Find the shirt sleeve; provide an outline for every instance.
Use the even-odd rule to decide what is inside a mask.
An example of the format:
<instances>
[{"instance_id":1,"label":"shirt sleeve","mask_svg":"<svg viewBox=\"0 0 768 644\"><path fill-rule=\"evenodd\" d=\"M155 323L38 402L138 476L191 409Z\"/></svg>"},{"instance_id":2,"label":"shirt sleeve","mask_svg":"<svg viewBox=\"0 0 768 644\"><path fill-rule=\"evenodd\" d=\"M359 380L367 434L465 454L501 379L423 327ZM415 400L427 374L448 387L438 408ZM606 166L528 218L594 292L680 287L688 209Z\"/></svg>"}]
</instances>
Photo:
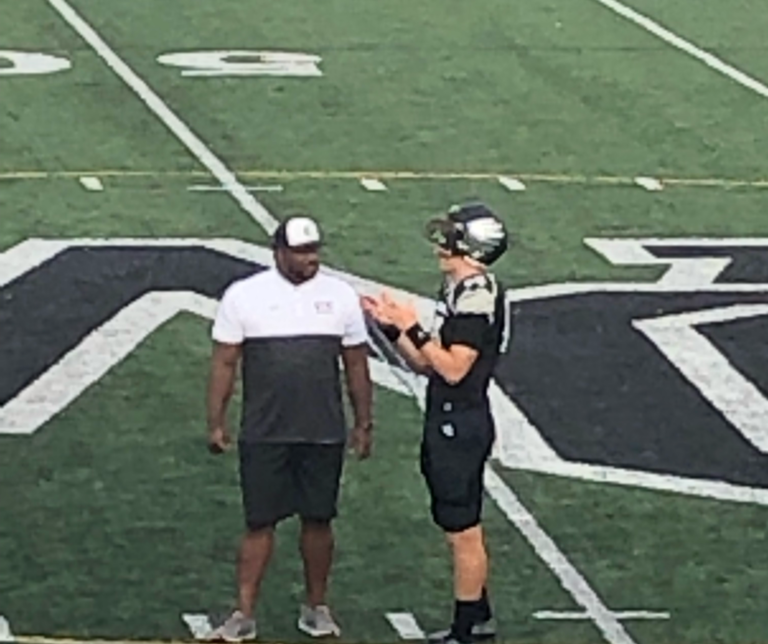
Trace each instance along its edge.
<instances>
[{"instance_id":1,"label":"shirt sleeve","mask_svg":"<svg viewBox=\"0 0 768 644\"><path fill-rule=\"evenodd\" d=\"M244 328L237 309L236 292L235 288L231 286L225 292L218 306L216 315L212 329L212 339L217 342L229 344L241 344L245 336Z\"/></svg>"},{"instance_id":2,"label":"shirt sleeve","mask_svg":"<svg viewBox=\"0 0 768 644\"><path fill-rule=\"evenodd\" d=\"M342 346L346 347L350 347L368 343L369 337L367 328L364 317L363 310L356 292L350 286L347 298L347 305L345 308L344 333L342 340Z\"/></svg>"},{"instance_id":3,"label":"shirt sleeve","mask_svg":"<svg viewBox=\"0 0 768 644\"><path fill-rule=\"evenodd\" d=\"M494 294L485 286L484 282L471 283L458 297L455 307L455 313L450 319L450 336L451 344L465 345L480 351L486 342L487 334L492 325L492 317L494 312L495 302Z\"/></svg>"},{"instance_id":4,"label":"shirt sleeve","mask_svg":"<svg viewBox=\"0 0 768 644\"><path fill-rule=\"evenodd\" d=\"M472 314L464 314L452 318L448 323L450 326L450 330L447 334L450 340L450 345L463 345L481 351L486 342L486 335L490 326L487 316Z\"/></svg>"}]
</instances>

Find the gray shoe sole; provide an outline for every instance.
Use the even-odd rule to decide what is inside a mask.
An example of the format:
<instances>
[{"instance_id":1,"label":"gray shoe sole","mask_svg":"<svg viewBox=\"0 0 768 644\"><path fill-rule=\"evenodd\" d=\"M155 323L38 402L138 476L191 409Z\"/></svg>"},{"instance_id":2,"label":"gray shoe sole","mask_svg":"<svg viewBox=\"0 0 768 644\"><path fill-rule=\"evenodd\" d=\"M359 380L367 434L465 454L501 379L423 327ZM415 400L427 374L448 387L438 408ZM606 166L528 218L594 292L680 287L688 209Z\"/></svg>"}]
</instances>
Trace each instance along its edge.
<instances>
[{"instance_id":1,"label":"gray shoe sole","mask_svg":"<svg viewBox=\"0 0 768 644\"><path fill-rule=\"evenodd\" d=\"M340 636L340 631L336 629L321 630L313 627L300 618L297 622L297 626L299 630L308 635L315 638L332 636L336 637Z\"/></svg>"}]
</instances>

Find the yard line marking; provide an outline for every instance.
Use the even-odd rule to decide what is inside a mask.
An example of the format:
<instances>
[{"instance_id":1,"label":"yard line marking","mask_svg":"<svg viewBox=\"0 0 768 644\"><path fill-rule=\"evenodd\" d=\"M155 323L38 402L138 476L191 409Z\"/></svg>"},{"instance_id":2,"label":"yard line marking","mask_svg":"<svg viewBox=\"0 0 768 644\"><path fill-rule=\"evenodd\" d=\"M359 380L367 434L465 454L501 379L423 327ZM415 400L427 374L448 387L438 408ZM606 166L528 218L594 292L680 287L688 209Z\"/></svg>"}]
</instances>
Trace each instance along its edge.
<instances>
[{"instance_id":1,"label":"yard line marking","mask_svg":"<svg viewBox=\"0 0 768 644\"><path fill-rule=\"evenodd\" d=\"M614 611L613 613L618 620L665 620L670 619L670 613L639 610L631 610L629 611ZM533 618L540 620L586 620L590 618L586 612L580 611L552 611L542 610L534 613Z\"/></svg>"},{"instance_id":2,"label":"yard line marking","mask_svg":"<svg viewBox=\"0 0 768 644\"><path fill-rule=\"evenodd\" d=\"M281 185L245 186L242 187L249 192L282 192L285 188ZM222 186L200 185L191 185L187 187L187 191L194 192L220 192L228 190Z\"/></svg>"},{"instance_id":3,"label":"yard line marking","mask_svg":"<svg viewBox=\"0 0 768 644\"><path fill-rule=\"evenodd\" d=\"M494 470L489 464L485 470L484 482L487 491L505 515L518 529L533 548L536 553L558 579L561 585L585 611L588 619L592 620L607 641L613 644L634 644L634 641L612 611L608 609L592 587L558 547L552 539L540 526L533 515L522 503L512 490Z\"/></svg>"},{"instance_id":4,"label":"yard line marking","mask_svg":"<svg viewBox=\"0 0 768 644\"><path fill-rule=\"evenodd\" d=\"M526 186L523 182L516 178L507 176L499 176L498 179L499 183L510 191L515 192L526 191Z\"/></svg>"},{"instance_id":5,"label":"yard line marking","mask_svg":"<svg viewBox=\"0 0 768 644\"><path fill-rule=\"evenodd\" d=\"M765 84L741 71L712 54L705 51L669 30L653 20L616 0L595 0L610 10L631 21L676 48L688 54L711 68L743 86L768 99L768 88Z\"/></svg>"},{"instance_id":6,"label":"yard line marking","mask_svg":"<svg viewBox=\"0 0 768 644\"><path fill-rule=\"evenodd\" d=\"M98 177L92 176L83 176L78 179L80 183L87 191L103 191L104 187L102 181Z\"/></svg>"},{"instance_id":7,"label":"yard line marking","mask_svg":"<svg viewBox=\"0 0 768 644\"><path fill-rule=\"evenodd\" d=\"M382 170L377 172L349 170L295 170L243 169L234 171L240 178L296 180L312 179L317 180L334 180L345 179L358 180L374 176L381 180L437 180L498 181L500 175L495 172L466 172L404 171ZM59 179L77 179L83 175L105 178L137 179L146 178L206 178L210 176L209 171L193 170L158 170L97 169L93 170L64 171L24 170L0 172L0 181ZM567 174L519 173L515 177L522 182L593 186L635 186L637 176ZM713 177L676 177L658 177L664 186L672 186L698 188L741 188L768 189L768 179L748 179Z\"/></svg>"},{"instance_id":8,"label":"yard line marking","mask_svg":"<svg viewBox=\"0 0 768 644\"><path fill-rule=\"evenodd\" d=\"M14 644L190 644L191 640L187 639L113 639L97 638L91 639L81 638L55 637L40 635L16 635L14 639Z\"/></svg>"},{"instance_id":9,"label":"yard line marking","mask_svg":"<svg viewBox=\"0 0 768 644\"><path fill-rule=\"evenodd\" d=\"M213 630L209 617L204 614L197 614L185 613L181 615L182 620L187 626L191 634L195 640L204 640Z\"/></svg>"},{"instance_id":10,"label":"yard line marking","mask_svg":"<svg viewBox=\"0 0 768 644\"><path fill-rule=\"evenodd\" d=\"M360 183L365 190L369 191L380 192L387 191L387 186L381 181L377 179L373 178L361 178Z\"/></svg>"},{"instance_id":11,"label":"yard line marking","mask_svg":"<svg viewBox=\"0 0 768 644\"><path fill-rule=\"evenodd\" d=\"M152 88L132 70L82 17L64 0L48 0L49 5L67 22L107 65L139 98L218 181L240 205L268 234L272 234L278 225L278 221L242 186L234 174L166 104Z\"/></svg>"},{"instance_id":12,"label":"yard line marking","mask_svg":"<svg viewBox=\"0 0 768 644\"><path fill-rule=\"evenodd\" d=\"M663 185L657 178L639 176L634 178L634 182L639 186L643 188L648 191L652 191L654 192L663 190Z\"/></svg>"},{"instance_id":13,"label":"yard line marking","mask_svg":"<svg viewBox=\"0 0 768 644\"><path fill-rule=\"evenodd\" d=\"M386 613L386 618L397 632L401 639L406 640L425 640L425 634L412 613L393 613Z\"/></svg>"},{"instance_id":14,"label":"yard line marking","mask_svg":"<svg viewBox=\"0 0 768 644\"><path fill-rule=\"evenodd\" d=\"M10 624L8 620L4 616L0 615L0 642L14 642L15 639L11 630Z\"/></svg>"}]
</instances>

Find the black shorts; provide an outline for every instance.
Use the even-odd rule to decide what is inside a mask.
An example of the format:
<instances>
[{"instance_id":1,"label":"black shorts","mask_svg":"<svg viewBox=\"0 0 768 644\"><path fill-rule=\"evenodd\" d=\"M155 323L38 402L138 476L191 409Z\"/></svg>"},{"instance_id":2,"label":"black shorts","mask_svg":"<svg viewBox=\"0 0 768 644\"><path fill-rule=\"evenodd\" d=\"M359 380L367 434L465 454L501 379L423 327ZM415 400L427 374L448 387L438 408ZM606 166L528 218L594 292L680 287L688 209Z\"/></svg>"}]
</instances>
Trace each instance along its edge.
<instances>
[{"instance_id":1,"label":"black shorts","mask_svg":"<svg viewBox=\"0 0 768 644\"><path fill-rule=\"evenodd\" d=\"M331 520L337 515L337 502L345 451L345 444L275 443L252 443L239 441L240 481L246 525L251 531L274 525L282 519L297 514L303 519L326 522Z\"/></svg>"},{"instance_id":2,"label":"black shorts","mask_svg":"<svg viewBox=\"0 0 768 644\"><path fill-rule=\"evenodd\" d=\"M480 524L483 496L483 475L485 464L491 452L495 436L495 429L490 409L474 408L460 411L432 413L425 420L421 451L421 471L426 481L430 494L432 516L436 524L447 532L459 532Z\"/></svg>"}]
</instances>

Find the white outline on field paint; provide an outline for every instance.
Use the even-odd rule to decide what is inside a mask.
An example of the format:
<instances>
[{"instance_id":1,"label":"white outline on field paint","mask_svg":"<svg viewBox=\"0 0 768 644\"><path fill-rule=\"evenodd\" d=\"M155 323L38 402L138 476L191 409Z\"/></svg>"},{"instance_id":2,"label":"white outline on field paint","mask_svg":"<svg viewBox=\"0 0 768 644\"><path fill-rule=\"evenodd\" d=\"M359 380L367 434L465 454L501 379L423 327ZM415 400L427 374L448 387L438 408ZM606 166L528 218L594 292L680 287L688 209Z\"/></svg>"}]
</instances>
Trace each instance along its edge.
<instances>
[{"instance_id":1,"label":"white outline on field paint","mask_svg":"<svg viewBox=\"0 0 768 644\"><path fill-rule=\"evenodd\" d=\"M619 266L663 266L667 269L656 282L602 282L592 283L568 282L528 287L507 291L507 301L511 303L573 295L580 293L675 293L679 292L718 293L767 293L767 284L751 284L715 283L716 278L731 264L730 257L658 258L647 249L655 247L742 248L768 248L768 238L584 238L585 245L613 264ZM576 479L670 492L732 502L768 505L768 490L737 485L721 481L691 478L568 461L562 459L552 451L521 455L513 449L508 449L502 438L497 456L506 468L542 473ZM521 436L521 416L528 432L538 432L518 409L519 415L512 425L505 425L503 431L510 437Z\"/></svg>"},{"instance_id":2,"label":"white outline on field paint","mask_svg":"<svg viewBox=\"0 0 768 644\"><path fill-rule=\"evenodd\" d=\"M52 417L61 410L60 404L68 404L125 357L152 332L179 312L188 311L210 318L215 313L216 301L199 294L184 292L150 292L126 307L110 320L90 333L81 343L0 410L0 431L28 435L37 429L41 420ZM598 629L610 644L635 644L584 578L567 559L503 480L488 466L486 473L486 485L490 495L576 602L587 611ZM126 239L75 239L61 240L29 239L0 254L0 287L71 247L104 247L111 246L172 247L195 246L209 249L266 266L273 266L273 250L234 239L196 239L130 238ZM498 423L500 436L520 429L519 421L524 418L515 405L500 391L491 393L492 409ZM347 281L362 295L380 294L384 285L323 266L323 271ZM424 322L434 314L435 301L396 289L389 289L395 297L411 300ZM402 383L410 394L411 388L419 406L423 406L423 377L412 381L406 377ZM519 442L520 436L500 438L500 444L509 446ZM381 364L371 371L376 379L388 368ZM401 370L393 369L391 375L398 378ZM376 383L388 386L392 378ZM83 368L86 358L88 369Z\"/></svg>"},{"instance_id":3,"label":"white outline on field paint","mask_svg":"<svg viewBox=\"0 0 768 644\"><path fill-rule=\"evenodd\" d=\"M31 434L76 400L82 393L104 377L112 368L124 360L149 336L161 326L182 312L189 312L211 320L215 316L216 301L193 292L181 291L157 291L148 293L130 303L102 325L90 332L79 344L0 409L0 434L21 435Z\"/></svg>"},{"instance_id":4,"label":"white outline on field paint","mask_svg":"<svg viewBox=\"0 0 768 644\"><path fill-rule=\"evenodd\" d=\"M627 19L674 47L684 52L714 70L736 82L746 88L751 90L765 98L768 98L768 88L765 84L741 71L712 54L703 50L646 16L616 0L594 0L617 14Z\"/></svg>"},{"instance_id":5,"label":"white outline on field paint","mask_svg":"<svg viewBox=\"0 0 768 644\"><path fill-rule=\"evenodd\" d=\"M233 173L167 105L151 87L143 80L120 58L91 26L64 0L47 0L51 7L58 12L62 19L68 23L118 77L122 80L177 138L201 164L207 168L211 173L250 216L270 235L277 228L278 222L241 184Z\"/></svg>"},{"instance_id":6,"label":"white outline on field paint","mask_svg":"<svg viewBox=\"0 0 768 644\"><path fill-rule=\"evenodd\" d=\"M737 304L727 306L645 319L633 320L632 325L644 334L683 376L696 387L703 397L729 421L753 447L764 454L768 454L768 400L753 382L733 366L726 356L714 346L712 342L697 330L698 326L768 315L768 304Z\"/></svg>"}]
</instances>

